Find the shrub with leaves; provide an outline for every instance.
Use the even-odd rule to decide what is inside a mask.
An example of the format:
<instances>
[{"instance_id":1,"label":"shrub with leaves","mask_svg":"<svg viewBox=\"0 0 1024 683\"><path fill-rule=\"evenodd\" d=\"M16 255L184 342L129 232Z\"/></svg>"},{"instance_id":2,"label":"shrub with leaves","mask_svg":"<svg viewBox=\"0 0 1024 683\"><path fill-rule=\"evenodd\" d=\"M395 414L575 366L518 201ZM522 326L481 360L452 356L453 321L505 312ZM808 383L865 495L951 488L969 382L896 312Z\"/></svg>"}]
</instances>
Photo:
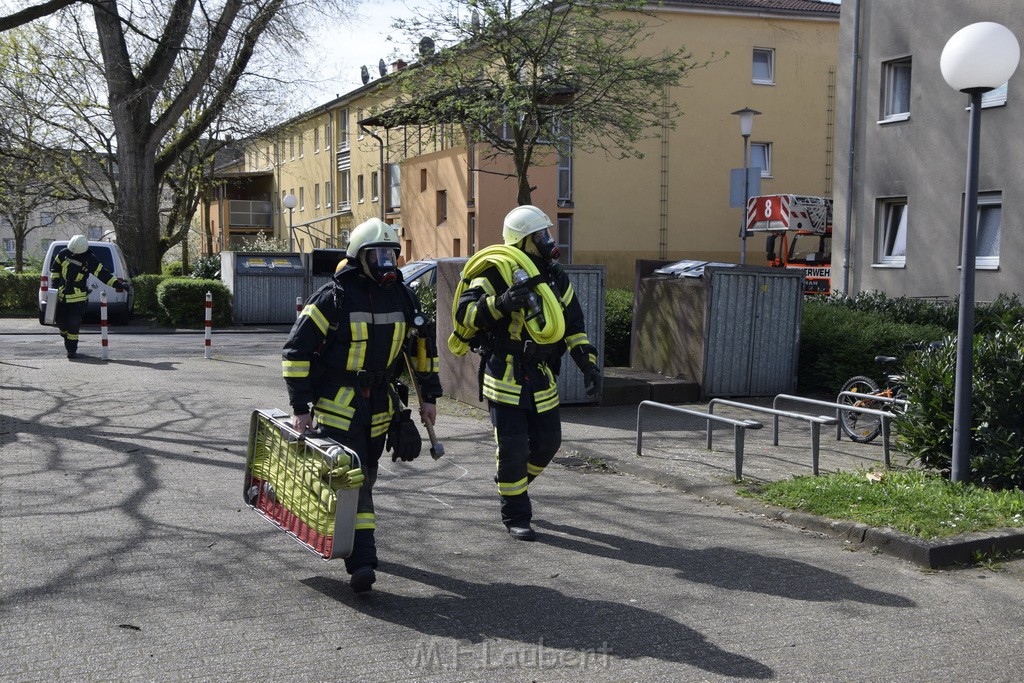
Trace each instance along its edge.
<instances>
[{"instance_id":1,"label":"shrub with leaves","mask_svg":"<svg viewBox=\"0 0 1024 683\"><path fill-rule=\"evenodd\" d=\"M201 257L194 262L190 276L195 279L217 280L221 279L221 259L219 254L214 254Z\"/></svg>"},{"instance_id":2,"label":"shrub with leaves","mask_svg":"<svg viewBox=\"0 0 1024 683\"><path fill-rule=\"evenodd\" d=\"M37 273L13 273L0 269L0 312L9 313L35 313L38 309L38 292L41 276Z\"/></svg>"},{"instance_id":3,"label":"shrub with leaves","mask_svg":"<svg viewBox=\"0 0 1024 683\"><path fill-rule=\"evenodd\" d=\"M798 384L802 391L824 391L837 394L846 380L855 375L877 376L881 372L874 359L878 354L901 358L908 353L904 348L906 344L942 340L949 333L940 326L898 322L878 313L859 310L827 300L808 300L804 302L800 347Z\"/></svg>"},{"instance_id":4,"label":"shrub with leaves","mask_svg":"<svg viewBox=\"0 0 1024 683\"><path fill-rule=\"evenodd\" d=\"M152 274L136 275L131 281L134 292L134 315L151 317L159 315L159 306L157 298L157 289L160 283L166 280L169 276Z\"/></svg>"},{"instance_id":5,"label":"shrub with leaves","mask_svg":"<svg viewBox=\"0 0 1024 683\"><path fill-rule=\"evenodd\" d=\"M208 291L213 294L212 319L213 325L217 327L226 327L232 325L231 293L221 281L184 278L173 278L163 281L157 288L157 297L159 305L158 320L161 324L185 328L203 328L205 321L205 296Z\"/></svg>"},{"instance_id":6,"label":"shrub with leaves","mask_svg":"<svg viewBox=\"0 0 1024 683\"><path fill-rule=\"evenodd\" d=\"M183 265L181 261L166 262L162 266L162 274L171 277L178 277L182 276Z\"/></svg>"},{"instance_id":7,"label":"shrub with leaves","mask_svg":"<svg viewBox=\"0 0 1024 683\"><path fill-rule=\"evenodd\" d=\"M634 292L630 289L608 289L606 293L605 310L604 362L606 367L630 367L630 352L634 299Z\"/></svg>"},{"instance_id":8,"label":"shrub with leaves","mask_svg":"<svg viewBox=\"0 0 1024 683\"><path fill-rule=\"evenodd\" d=\"M1020 408L1024 403L1024 323L989 335L975 337L973 369L970 479L973 483L993 489L1024 488L1024 417ZM951 470L956 364L956 342L951 336L944 348L917 353L904 364L905 385L910 405L906 413L895 420L898 447L914 459L948 477Z\"/></svg>"}]
</instances>

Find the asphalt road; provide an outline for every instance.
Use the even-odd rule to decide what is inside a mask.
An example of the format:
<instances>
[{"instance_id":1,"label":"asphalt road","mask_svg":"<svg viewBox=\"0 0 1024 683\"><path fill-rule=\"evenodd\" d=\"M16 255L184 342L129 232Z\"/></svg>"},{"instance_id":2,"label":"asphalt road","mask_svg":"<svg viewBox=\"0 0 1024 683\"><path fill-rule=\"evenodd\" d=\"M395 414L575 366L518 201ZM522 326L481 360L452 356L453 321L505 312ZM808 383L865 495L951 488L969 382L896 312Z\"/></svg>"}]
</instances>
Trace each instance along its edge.
<instances>
[{"instance_id":1,"label":"asphalt road","mask_svg":"<svg viewBox=\"0 0 1024 683\"><path fill-rule=\"evenodd\" d=\"M979 568L931 572L886 555L852 551L830 538L676 490L664 483L582 465L562 456L531 487L540 542L511 540L498 520L490 426L481 412L445 400L436 430L448 453L441 459L384 465L376 494L381 565L373 592L353 596L341 561L323 562L246 507L241 494L250 414L254 408L286 407L279 367L282 332L215 334L211 360L203 358L202 334L147 335L112 329L109 361L99 359L99 336L85 335L81 350L93 356L70 363L53 331L40 335L0 322L0 681L184 680L351 681L954 681L1017 681L1024 666L1024 576ZM565 411L565 457L577 446L621 459L632 437L591 439L600 430L589 422L629 424L623 415L597 408Z\"/></svg>"}]
</instances>

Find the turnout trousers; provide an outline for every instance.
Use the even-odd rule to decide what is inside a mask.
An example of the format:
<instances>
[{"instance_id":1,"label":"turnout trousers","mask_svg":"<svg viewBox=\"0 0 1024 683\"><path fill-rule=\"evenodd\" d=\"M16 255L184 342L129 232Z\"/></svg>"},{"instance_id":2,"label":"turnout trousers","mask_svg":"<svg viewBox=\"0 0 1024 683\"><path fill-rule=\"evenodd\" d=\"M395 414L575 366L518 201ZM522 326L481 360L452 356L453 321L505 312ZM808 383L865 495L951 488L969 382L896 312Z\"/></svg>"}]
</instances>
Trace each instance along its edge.
<instances>
[{"instance_id":1,"label":"turnout trousers","mask_svg":"<svg viewBox=\"0 0 1024 683\"><path fill-rule=\"evenodd\" d=\"M533 408L523 408L489 401L489 411L497 443L496 481L501 501L500 508L502 521L506 527L528 527L532 519L532 509L528 491L528 484L542 473L560 447L561 441L561 427L558 407L538 414Z\"/></svg>"}]
</instances>

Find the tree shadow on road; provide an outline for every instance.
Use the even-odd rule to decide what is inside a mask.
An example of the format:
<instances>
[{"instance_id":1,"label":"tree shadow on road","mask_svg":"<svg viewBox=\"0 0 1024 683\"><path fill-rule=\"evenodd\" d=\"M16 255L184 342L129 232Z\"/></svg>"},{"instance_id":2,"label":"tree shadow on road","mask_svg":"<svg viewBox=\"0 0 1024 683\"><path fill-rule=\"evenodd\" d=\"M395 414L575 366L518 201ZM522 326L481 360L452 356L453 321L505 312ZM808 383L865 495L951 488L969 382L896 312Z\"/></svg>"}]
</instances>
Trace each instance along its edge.
<instances>
[{"instance_id":1,"label":"tree shadow on road","mask_svg":"<svg viewBox=\"0 0 1024 683\"><path fill-rule=\"evenodd\" d=\"M571 596L546 586L505 583L477 583L421 569L388 563L380 571L435 588L439 593L425 597L391 594L378 589L367 595L355 595L343 581L321 576L306 579L302 583L368 616L399 625L432 637L472 643L477 646L416 642L406 662L415 667L429 666L431 661L447 670L461 667L468 671L479 671L501 663L503 668L541 668L545 660L551 668L611 668L615 659L652 658L689 665L719 675L737 678L770 679L775 675L769 667L753 659L721 649L697 631L659 613L616 602ZM514 646L493 641L516 641L524 646Z\"/></svg>"},{"instance_id":2,"label":"tree shadow on road","mask_svg":"<svg viewBox=\"0 0 1024 683\"><path fill-rule=\"evenodd\" d=\"M806 563L779 557L746 552L726 547L715 547L700 549L686 549L641 541L572 526L534 520L534 526L552 532L541 535L538 540L554 547L626 562L675 570L678 576L689 581L735 590L773 595L793 599L818 602L838 602L843 600L894 607L915 607L915 603L905 597L859 586L845 576Z\"/></svg>"}]
</instances>

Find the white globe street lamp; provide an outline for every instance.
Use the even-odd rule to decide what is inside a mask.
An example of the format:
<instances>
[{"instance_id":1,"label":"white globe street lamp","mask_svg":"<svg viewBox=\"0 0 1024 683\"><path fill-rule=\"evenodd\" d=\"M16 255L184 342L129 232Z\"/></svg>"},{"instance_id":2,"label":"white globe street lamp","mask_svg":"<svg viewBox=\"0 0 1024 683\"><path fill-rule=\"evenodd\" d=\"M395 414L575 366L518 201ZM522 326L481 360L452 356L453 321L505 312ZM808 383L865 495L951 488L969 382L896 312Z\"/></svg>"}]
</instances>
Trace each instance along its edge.
<instances>
[{"instance_id":1,"label":"white globe street lamp","mask_svg":"<svg viewBox=\"0 0 1024 683\"><path fill-rule=\"evenodd\" d=\"M741 213L741 225L739 235L741 239L740 265L746 265L746 242L747 232L746 228L747 216L747 204L749 196L748 149L749 138L752 132L753 117L762 113L748 107L730 113L739 117L741 135L743 139L743 156L744 192Z\"/></svg>"},{"instance_id":2,"label":"white globe street lamp","mask_svg":"<svg viewBox=\"0 0 1024 683\"><path fill-rule=\"evenodd\" d=\"M967 481L970 476L970 440L972 416L972 400L976 246L981 99L983 93L990 91L1007 82L1016 69L1020 58L1020 46L1012 32L1004 26L990 22L980 22L962 28L947 41L940 58L940 69L945 80L954 89L970 96L968 147L968 163L962 233L961 279L960 287L951 476L952 481Z\"/></svg>"},{"instance_id":3,"label":"white globe street lamp","mask_svg":"<svg viewBox=\"0 0 1024 683\"><path fill-rule=\"evenodd\" d=\"M282 198L282 205L289 210L289 251L293 251L293 239L292 216L293 209L297 206L297 199L295 195L289 193Z\"/></svg>"}]
</instances>

